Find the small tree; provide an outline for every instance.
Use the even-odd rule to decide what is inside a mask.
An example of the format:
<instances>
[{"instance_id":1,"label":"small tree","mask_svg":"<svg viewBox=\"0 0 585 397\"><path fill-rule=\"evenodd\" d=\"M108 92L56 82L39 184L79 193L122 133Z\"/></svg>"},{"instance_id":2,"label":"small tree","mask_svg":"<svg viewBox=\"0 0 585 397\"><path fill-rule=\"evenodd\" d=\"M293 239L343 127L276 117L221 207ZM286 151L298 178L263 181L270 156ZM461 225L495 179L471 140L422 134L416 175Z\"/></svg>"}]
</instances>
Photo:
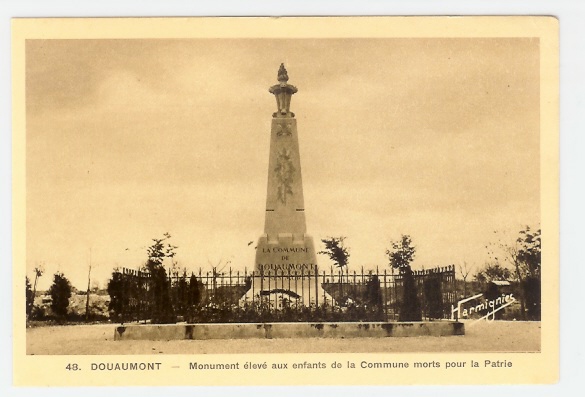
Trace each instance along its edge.
<instances>
[{"instance_id":1,"label":"small tree","mask_svg":"<svg viewBox=\"0 0 585 397\"><path fill-rule=\"evenodd\" d=\"M161 239L153 239L153 244L147 248L147 252L148 258L145 267L151 276L151 288L154 306L154 309L152 321L156 323L168 323L174 321L174 311L170 294L170 283L163 262L166 257L171 258L171 265L174 264L175 249L179 247L171 245L168 241L171 237L170 233L165 233Z\"/></svg>"},{"instance_id":2,"label":"small tree","mask_svg":"<svg viewBox=\"0 0 585 397\"><path fill-rule=\"evenodd\" d=\"M325 246L324 250L317 252L320 254L327 255L334 264L336 266L343 272L344 268L347 268L350 255L348 246L347 248L344 242L346 238L342 236L340 237L330 237L321 240Z\"/></svg>"},{"instance_id":3,"label":"small tree","mask_svg":"<svg viewBox=\"0 0 585 397\"><path fill-rule=\"evenodd\" d=\"M516 239L519 245L518 254L518 260L522 265L521 271L528 277L540 277L541 263L541 230L531 231L530 226L525 226L527 227L519 232L520 236Z\"/></svg>"},{"instance_id":4,"label":"small tree","mask_svg":"<svg viewBox=\"0 0 585 397\"><path fill-rule=\"evenodd\" d=\"M339 237L329 237L321 240L325 247L324 250L318 252L318 254L327 255L334 265L338 267L340 271L339 285L343 299L340 303L346 302L348 297L344 297L343 290L343 278L344 272L347 268L350 255L349 248L345 246L345 241L346 237L341 236Z\"/></svg>"},{"instance_id":5,"label":"small tree","mask_svg":"<svg viewBox=\"0 0 585 397\"><path fill-rule=\"evenodd\" d=\"M400 310L399 321L422 321L421 308L416 285L416 281L412 272L410 264L414 259L416 251L416 247L412 245L412 241L409 235L402 235L400 240L396 241L391 241L391 248L386 250L386 255L388 256L390 267L398 269L403 279L403 298Z\"/></svg>"},{"instance_id":6,"label":"small tree","mask_svg":"<svg viewBox=\"0 0 585 397\"><path fill-rule=\"evenodd\" d=\"M410 264L414 259L416 251L416 247L412 246L412 241L409 235L402 235L401 239L397 241L391 241L391 249L386 250L386 255L388 256L390 263L390 267L401 270L410 269Z\"/></svg>"},{"instance_id":7,"label":"small tree","mask_svg":"<svg viewBox=\"0 0 585 397\"><path fill-rule=\"evenodd\" d=\"M34 296L29 279L27 276L26 279L25 283L26 289L26 312L27 320L30 315L32 311L34 304Z\"/></svg>"},{"instance_id":8,"label":"small tree","mask_svg":"<svg viewBox=\"0 0 585 397\"><path fill-rule=\"evenodd\" d=\"M69 300L71 296L71 286L69 280L65 277L63 273L57 272L59 273L55 273L53 283L50 288L49 293L52 299L51 308L54 314L58 316L64 317L67 315L67 311L69 304Z\"/></svg>"},{"instance_id":9,"label":"small tree","mask_svg":"<svg viewBox=\"0 0 585 397\"><path fill-rule=\"evenodd\" d=\"M147 248L147 261L144 267L147 272L154 273L158 269L164 269L164 258L170 258L171 262L171 268L175 268L176 264L174 260L176 253L175 251L178 247L171 244L167 241L172 237L169 233L164 233L163 238L153 239L152 238L153 244Z\"/></svg>"},{"instance_id":10,"label":"small tree","mask_svg":"<svg viewBox=\"0 0 585 397\"><path fill-rule=\"evenodd\" d=\"M518 254L518 260L522 265L521 273L523 273L523 277L521 284L527 312L527 316L529 320L541 320L541 230L532 231L528 225L524 230L520 231L520 235L516 241L519 245Z\"/></svg>"},{"instance_id":11,"label":"small tree","mask_svg":"<svg viewBox=\"0 0 585 397\"><path fill-rule=\"evenodd\" d=\"M517 238L512 242L507 242L500 238L496 243L492 243L487 246L490 257L496 262L503 261L512 265L517 283L520 285L519 298L521 307L522 317L525 318L527 309L529 319L540 319L541 289L540 275L541 269L541 229L533 230L530 226L526 226L519 233Z\"/></svg>"}]
</instances>

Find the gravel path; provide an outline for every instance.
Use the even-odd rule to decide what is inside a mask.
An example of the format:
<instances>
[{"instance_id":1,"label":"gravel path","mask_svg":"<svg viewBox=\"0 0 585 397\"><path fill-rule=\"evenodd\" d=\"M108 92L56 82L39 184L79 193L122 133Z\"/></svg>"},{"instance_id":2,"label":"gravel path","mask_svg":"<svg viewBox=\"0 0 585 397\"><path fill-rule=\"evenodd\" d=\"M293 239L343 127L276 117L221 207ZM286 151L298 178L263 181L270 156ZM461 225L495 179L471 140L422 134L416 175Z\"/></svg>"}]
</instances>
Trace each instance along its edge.
<instances>
[{"instance_id":1,"label":"gravel path","mask_svg":"<svg viewBox=\"0 0 585 397\"><path fill-rule=\"evenodd\" d=\"M292 339L209 340L147 341L114 341L114 325L80 325L39 327L27 329L27 354L43 355L156 354L218 354L241 353L314 353L337 352L342 353L385 352L540 352L540 322L515 322L497 321L492 323L480 322L470 326L466 324L466 336L436 337L377 338L331 339L318 338Z\"/></svg>"}]
</instances>

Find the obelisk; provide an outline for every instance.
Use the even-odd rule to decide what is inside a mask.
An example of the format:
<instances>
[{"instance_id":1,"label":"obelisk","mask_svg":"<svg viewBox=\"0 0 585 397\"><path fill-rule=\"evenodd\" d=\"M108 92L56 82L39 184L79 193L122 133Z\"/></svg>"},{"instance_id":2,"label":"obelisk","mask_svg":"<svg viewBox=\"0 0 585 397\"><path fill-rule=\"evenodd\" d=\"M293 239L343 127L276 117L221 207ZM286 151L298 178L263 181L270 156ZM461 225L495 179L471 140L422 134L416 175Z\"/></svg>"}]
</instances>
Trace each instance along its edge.
<instances>
[{"instance_id":1,"label":"obelisk","mask_svg":"<svg viewBox=\"0 0 585 397\"><path fill-rule=\"evenodd\" d=\"M264 234L260 237L257 246L255 265L256 272L269 279L262 281L262 293L265 297L274 291L291 291L290 297L298 296L303 303L318 303L323 300L324 293L317 275L318 270L313 239L306 232L305 212L297 124L294 113L290 111L291 97L298 91L295 86L288 84L288 74L282 63L277 75L278 83L268 89L276 98L277 110L272 116L271 132Z\"/></svg>"}]
</instances>

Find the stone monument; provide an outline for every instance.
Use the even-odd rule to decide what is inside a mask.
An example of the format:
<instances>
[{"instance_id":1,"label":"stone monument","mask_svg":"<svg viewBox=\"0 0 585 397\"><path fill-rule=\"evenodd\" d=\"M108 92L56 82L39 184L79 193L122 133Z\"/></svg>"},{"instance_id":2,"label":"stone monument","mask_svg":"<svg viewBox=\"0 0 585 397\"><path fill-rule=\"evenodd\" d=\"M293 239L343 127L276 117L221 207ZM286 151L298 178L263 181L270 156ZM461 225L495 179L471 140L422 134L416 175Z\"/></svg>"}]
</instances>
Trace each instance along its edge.
<instances>
[{"instance_id":1,"label":"stone monument","mask_svg":"<svg viewBox=\"0 0 585 397\"><path fill-rule=\"evenodd\" d=\"M319 304L326 300L331 301L331 297L323 291L318 275L318 269L313 238L306 233L306 225L297 124L294 113L290 111L291 97L298 91L295 86L288 84L288 73L282 63L277 75L278 83L268 89L276 98L277 110L272 116L271 134L264 233L260 237L256 248L255 273L262 276L254 278L255 288L263 296L269 296L274 293L288 295L286 299L299 301L306 305L312 303Z\"/></svg>"}]
</instances>

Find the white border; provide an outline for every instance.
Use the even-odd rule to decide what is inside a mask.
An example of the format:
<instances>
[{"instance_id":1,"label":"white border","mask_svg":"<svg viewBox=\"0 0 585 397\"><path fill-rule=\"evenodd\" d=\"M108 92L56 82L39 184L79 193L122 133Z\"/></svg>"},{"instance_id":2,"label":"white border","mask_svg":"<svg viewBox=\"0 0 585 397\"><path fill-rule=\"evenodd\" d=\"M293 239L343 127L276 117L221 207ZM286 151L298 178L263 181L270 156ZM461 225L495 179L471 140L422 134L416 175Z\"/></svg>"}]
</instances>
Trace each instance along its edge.
<instances>
[{"instance_id":1,"label":"white border","mask_svg":"<svg viewBox=\"0 0 585 397\"><path fill-rule=\"evenodd\" d=\"M585 278L585 252L581 242L584 237L585 211L584 164L585 140L585 94L583 77L585 73L585 1L581 0L482 0L388 0L384 1L368 0L353 1L345 0L298 0L294 2L251 0L216 0L204 6L188 0L144 0L138 1L104 0L89 2L70 0L7 0L0 4L0 127L0 207L3 221L0 225L0 249L4 276L0 280L0 350L0 396L26 396L37 393L47 396L103 396L111 393L132 396L172 395L177 397L200 395L206 396L276 394L280 396L317 395L349 396L364 392L370 395L424 396L447 395L451 396L576 395L584 369L583 326L585 316L580 309L582 298L578 291ZM11 154L10 19L14 17L93 17L150 16L237 16L366 15L553 15L560 19L561 72L561 286L561 381L553 386L411 387L299 387L291 388L257 387L216 388L202 387L128 388L70 389L58 388L44 389L12 388L11 295Z\"/></svg>"}]
</instances>

